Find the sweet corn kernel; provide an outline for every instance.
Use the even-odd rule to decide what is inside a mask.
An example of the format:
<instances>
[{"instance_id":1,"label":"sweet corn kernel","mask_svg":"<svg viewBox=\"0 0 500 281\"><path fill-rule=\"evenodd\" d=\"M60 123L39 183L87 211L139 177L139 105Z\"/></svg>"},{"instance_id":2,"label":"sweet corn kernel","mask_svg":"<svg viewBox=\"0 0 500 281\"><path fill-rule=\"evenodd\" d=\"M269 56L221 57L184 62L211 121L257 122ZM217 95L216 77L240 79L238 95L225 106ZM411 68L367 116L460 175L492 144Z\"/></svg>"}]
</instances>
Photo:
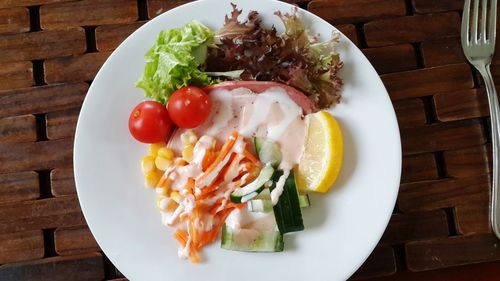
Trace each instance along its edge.
<instances>
[{"instance_id":1,"label":"sweet corn kernel","mask_svg":"<svg viewBox=\"0 0 500 281\"><path fill-rule=\"evenodd\" d=\"M159 149L166 146L166 144L164 143L153 143L155 144L150 144L149 148L149 152L151 156L156 156Z\"/></svg>"},{"instance_id":2,"label":"sweet corn kernel","mask_svg":"<svg viewBox=\"0 0 500 281\"><path fill-rule=\"evenodd\" d=\"M145 186L148 188L154 188L157 184L160 178L160 175L155 171L151 171L145 174Z\"/></svg>"},{"instance_id":3,"label":"sweet corn kernel","mask_svg":"<svg viewBox=\"0 0 500 281\"><path fill-rule=\"evenodd\" d=\"M166 147L161 147L157 152L157 156L160 156L165 158L169 160L173 160L174 158L174 154L172 150Z\"/></svg>"},{"instance_id":4,"label":"sweet corn kernel","mask_svg":"<svg viewBox=\"0 0 500 281\"><path fill-rule=\"evenodd\" d=\"M156 193L160 196L167 196L167 188L160 187L156 187L155 189Z\"/></svg>"},{"instance_id":5,"label":"sweet corn kernel","mask_svg":"<svg viewBox=\"0 0 500 281\"><path fill-rule=\"evenodd\" d=\"M141 162L141 166L143 174L145 175L150 172L155 170L155 161L154 157L150 156L144 156Z\"/></svg>"},{"instance_id":6,"label":"sweet corn kernel","mask_svg":"<svg viewBox=\"0 0 500 281\"><path fill-rule=\"evenodd\" d=\"M181 201L182 203L183 198L177 191L173 191L170 195L170 198L176 202L176 203L180 204Z\"/></svg>"},{"instance_id":7,"label":"sweet corn kernel","mask_svg":"<svg viewBox=\"0 0 500 281\"><path fill-rule=\"evenodd\" d=\"M189 145L185 146L182 152L182 157L185 161L190 162L193 156L193 152L194 148L193 145Z\"/></svg>"},{"instance_id":8,"label":"sweet corn kernel","mask_svg":"<svg viewBox=\"0 0 500 281\"><path fill-rule=\"evenodd\" d=\"M195 134L192 130L189 130L181 134L181 140L184 145L191 145L197 142L197 137Z\"/></svg>"},{"instance_id":9,"label":"sweet corn kernel","mask_svg":"<svg viewBox=\"0 0 500 281\"><path fill-rule=\"evenodd\" d=\"M162 171L168 170L167 169L170 165L172 161L160 156L157 156L155 159L155 164L156 168Z\"/></svg>"}]
</instances>

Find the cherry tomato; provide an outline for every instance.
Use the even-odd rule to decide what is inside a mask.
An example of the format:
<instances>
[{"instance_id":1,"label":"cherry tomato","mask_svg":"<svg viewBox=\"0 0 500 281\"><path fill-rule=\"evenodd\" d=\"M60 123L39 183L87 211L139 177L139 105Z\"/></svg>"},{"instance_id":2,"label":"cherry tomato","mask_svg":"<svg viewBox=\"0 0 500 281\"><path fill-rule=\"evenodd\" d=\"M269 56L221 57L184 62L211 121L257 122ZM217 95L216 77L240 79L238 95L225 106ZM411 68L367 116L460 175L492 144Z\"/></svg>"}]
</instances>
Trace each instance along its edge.
<instances>
[{"instance_id":1,"label":"cherry tomato","mask_svg":"<svg viewBox=\"0 0 500 281\"><path fill-rule=\"evenodd\" d=\"M167 105L169 115L171 119L178 127L185 128L191 128L196 127L203 123L209 116L211 108L211 102L207 94L200 88L192 86L187 86L179 89L172 94Z\"/></svg>"},{"instance_id":2,"label":"cherry tomato","mask_svg":"<svg viewBox=\"0 0 500 281\"><path fill-rule=\"evenodd\" d=\"M139 141L145 143L153 143L164 142L170 135L172 124L166 108L161 103L154 101L143 101L136 106L132 111L129 118L129 129L133 137Z\"/></svg>"}]
</instances>

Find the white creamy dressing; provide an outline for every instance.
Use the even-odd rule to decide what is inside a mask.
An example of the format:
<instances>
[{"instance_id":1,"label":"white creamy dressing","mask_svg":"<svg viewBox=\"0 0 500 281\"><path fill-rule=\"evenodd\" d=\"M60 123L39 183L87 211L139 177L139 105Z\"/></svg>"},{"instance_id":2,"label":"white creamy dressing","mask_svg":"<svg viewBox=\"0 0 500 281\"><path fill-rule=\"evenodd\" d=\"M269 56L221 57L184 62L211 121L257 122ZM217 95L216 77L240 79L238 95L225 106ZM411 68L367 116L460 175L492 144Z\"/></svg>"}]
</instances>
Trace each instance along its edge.
<instances>
[{"instance_id":1,"label":"white creamy dressing","mask_svg":"<svg viewBox=\"0 0 500 281\"><path fill-rule=\"evenodd\" d=\"M235 152L238 156L243 153L244 149L244 142L242 137L239 135L230 151L225 157L213 170L213 171L208 174L203 179L201 176L201 162L199 166L200 168L200 172L196 178L196 187L201 188L209 185L213 182L220 172L229 161ZM238 175L234 173L234 177L227 180L231 180ZM189 166L192 164L188 165Z\"/></svg>"},{"instance_id":2,"label":"white creamy dressing","mask_svg":"<svg viewBox=\"0 0 500 281\"><path fill-rule=\"evenodd\" d=\"M306 125L303 119L302 110L288 95L285 90L279 87L271 87L258 95L245 88L237 88L232 90L218 89L212 90L209 96L212 103L212 109L210 115L204 123L196 128L192 129L198 136L209 135L213 137L220 143L224 143L233 131L237 131L243 136L249 138L254 136L272 139L277 142L283 153L283 157L280 167L285 170L291 169L297 164L303 149L306 131ZM169 147L178 152L182 151L182 144L180 140L180 135L187 130L178 128L169 143Z\"/></svg>"},{"instance_id":3,"label":"white creamy dressing","mask_svg":"<svg viewBox=\"0 0 500 281\"><path fill-rule=\"evenodd\" d=\"M274 215L272 212L267 213L255 212L250 212L246 207L241 209L236 209L227 217L226 222L227 226L236 229L244 229L267 230L276 230L276 223Z\"/></svg>"},{"instance_id":4,"label":"white creamy dressing","mask_svg":"<svg viewBox=\"0 0 500 281\"><path fill-rule=\"evenodd\" d=\"M167 170L170 184L173 190L180 191L184 189L189 178L195 179L195 194L200 195L203 189L210 185L221 171L233 157L238 157L241 161L245 148L244 138L258 137L269 138L278 144L282 152L282 160L280 167L284 171L271 195L272 204L275 205L283 191L285 181L294 165L298 164L304 145L306 130L306 125L303 119L302 110L288 95L284 89L277 87L272 87L261 93L256 94L245 88L237 88L232 90L218 89L212 90L209 96L212 103L212 110L206 121L201 125L192 129L196 135L201 137L194 147L192 161L188 165L178 166L172 170ZM276 221L273 213L264 213L250 212L245 208L233 210L226 220L226 224L234 229L276 230ZM204 204L213 205L218 201L222 200L221 211L230 200L229 197L236 187L232 182L242 171L248 170L247 166L239 164L229 167L221 184L218 189L225 190L212 197L201 200ZM238 131L239 135L231 150L221 162L214 168L212 172L202 177L202 161L206 151L216 146L218 149L230 138L233 131ZM174 225L183 214L190 214L195 205L195 197L188 193L171 216L162 211L162 222L167 225ZM167 146L179 154L183 147L180 137L187 129L177 129ZM199 221L199 226L206 231L211 230L214 224L212 215L207 214ZM186 258L189 254L188 246L179 248L179 257ZM241 179L242 185L247 184L249 174L245 174ZM253 152L253 145L246 148Z\"/></svg>"},{"instance_id":5,"label":"white creamy dressing","mask_svg":"<svg viewBox=\"0 0 500 281\"><path fill-rule=\"evenodd\" d=\"M192 237L188 226L187 230L189 235L188 234L188 239L184 247L180 247L178 250L178 257L182 259L185 259L189 257L190 251L190 245L192 240L191 236Z\"/></svg>"},{"instance_id":6,"label":"white creamy dressing","mask_svg":"<svg viewBox=\"0 0 500 281\"><path fill-rule=\"evenodd\" d=\"M279 198L283 192L284 188L284 185L286 180L290 174L290 170L284 170L283 175L282 174L276 183L276 187L273 190L270 195L272 204L273 206L277 204L279 199Z\"/></svg>"}]
</instances>

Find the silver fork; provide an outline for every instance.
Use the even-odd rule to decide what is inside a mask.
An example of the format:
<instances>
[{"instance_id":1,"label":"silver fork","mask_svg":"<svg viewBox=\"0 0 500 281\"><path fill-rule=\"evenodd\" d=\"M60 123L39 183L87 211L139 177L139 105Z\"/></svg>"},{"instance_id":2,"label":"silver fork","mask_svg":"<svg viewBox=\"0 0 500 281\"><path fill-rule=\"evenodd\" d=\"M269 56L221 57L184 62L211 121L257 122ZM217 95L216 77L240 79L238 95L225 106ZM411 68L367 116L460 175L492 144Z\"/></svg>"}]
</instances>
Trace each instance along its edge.
<instances>
[{"instance_id":1,"label":"silver fork","mask_svg":"<svg viewBox=\"0 0 500 281\"><path fill-rule=\"evenodd\" d=\"M500 208L499 203L500 199L499 186L499 164L500 152L499 148L500 140L500 111L499 104L494 84L490 70L491 61L494 53L496 34L497 0L474 0L472 20L470 20L471 6L471 0L466 0L464 6L461 33L461 42L464 53L468 60L481 74L485 83L489 102L493 148L493 169L492 192L490 218L492 229L496 236L500 239ZM481 16L478 10L481 2Z\"/></svg>"}]
</instances>

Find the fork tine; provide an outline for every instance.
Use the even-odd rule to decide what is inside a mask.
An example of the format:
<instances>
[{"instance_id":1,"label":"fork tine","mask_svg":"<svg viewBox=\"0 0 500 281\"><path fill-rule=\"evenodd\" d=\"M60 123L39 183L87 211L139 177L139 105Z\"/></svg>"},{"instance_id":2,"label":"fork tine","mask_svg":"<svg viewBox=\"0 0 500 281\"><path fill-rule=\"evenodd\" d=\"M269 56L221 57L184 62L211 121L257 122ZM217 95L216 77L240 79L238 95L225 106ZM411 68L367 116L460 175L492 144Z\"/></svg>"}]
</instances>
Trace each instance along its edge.
<instances>
[{"instance_id":1,"label":"fork tine","mask_svg":"<svg viewBox=\"0 0 500 281\"><path fill-rule=\"evenodd\" d=\"M487 23L486 25L487 19L487 10L488 0L482 0L481 17L481 30L479 35L479 39L482 43L486 43L486 37L487 31L486 32Z\"/></svg>"},{"instance_id":2,"label":"fork tine","mask_svg":"<svg viewBox=\"0 0 500 281\"><path fill-rule=\"evenodd\" d=\"M465 0L465 2L463 12L462 22L461 31L461 35L462 45L465 46L469 44L470 36L470 0Z\"/></svg>"},{"instance_id":3,"label":"fork tine","mask_svg":"<svg viewBox=\"0 0 500 281\"><path fill-rule=\"evenodd\" d=\"M478 20L479 12L479 0L474 0L473 16L472 23L472 27L471 40L473 43L477 43L478 41L478 36L477 38L478 30L478 24L479 18Z\"/></svg>"},{"instance_id":4,"label":"fork tine","mask_svg":"<svg viewBox=\"0 0 500 281\"><path fill-rule=\"evenodd\" d=\"M489 43L495 44L496 36L496 32L497 12L497 0L492 0L490 6L489 24L488 39L491 42Z\"/></svg>"}]
</instances>

